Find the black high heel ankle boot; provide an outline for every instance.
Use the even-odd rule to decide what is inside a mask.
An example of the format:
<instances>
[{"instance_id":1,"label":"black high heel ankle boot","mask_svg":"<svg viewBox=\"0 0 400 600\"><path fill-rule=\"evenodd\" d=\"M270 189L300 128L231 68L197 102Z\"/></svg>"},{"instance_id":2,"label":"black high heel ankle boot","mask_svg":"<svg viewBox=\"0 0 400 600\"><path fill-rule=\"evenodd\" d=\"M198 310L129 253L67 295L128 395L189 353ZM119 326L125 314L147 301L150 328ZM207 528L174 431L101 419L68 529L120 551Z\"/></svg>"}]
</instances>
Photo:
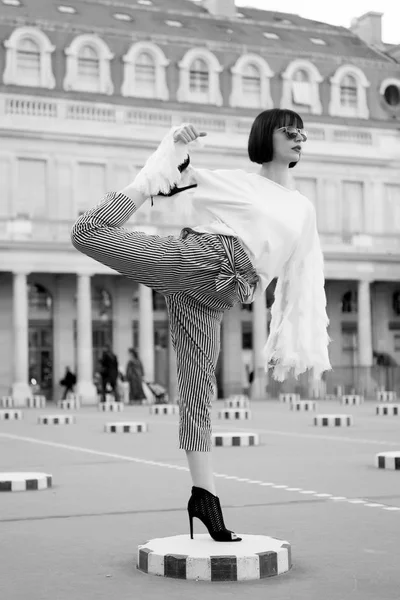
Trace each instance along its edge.
<instances>
[{"instance_id":1,"label":"black high heel ankle boot","mask_svg":"<svg viewBox=\"0 0 400 600\"><path fill-rule=\"evenodd\" d=\"M193 518L196 517L202 521L207 528L210 535L216 542L237 542L243 540L231 531L227 530L225 526L220 503L219 498L203 488L193 486L191 496L188 503L188 510L190 526L190 535L193 540Z\"/></svg>"}]
</instances>

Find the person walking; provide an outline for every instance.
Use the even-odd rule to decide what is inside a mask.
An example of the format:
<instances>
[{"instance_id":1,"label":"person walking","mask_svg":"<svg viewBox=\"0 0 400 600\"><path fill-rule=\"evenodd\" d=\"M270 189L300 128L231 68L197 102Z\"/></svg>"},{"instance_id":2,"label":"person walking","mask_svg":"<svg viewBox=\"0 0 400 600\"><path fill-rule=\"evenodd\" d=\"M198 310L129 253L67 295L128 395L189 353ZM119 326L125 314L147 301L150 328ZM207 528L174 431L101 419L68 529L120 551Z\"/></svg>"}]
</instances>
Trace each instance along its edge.
<instances>
[{"instance_id":1,"label":"person walking","mask_svg":"<svg viewBox=\"0 0 400 600\"><path fill-rule=\"evenodd\" d=\"M216 542L239 542L242 538L226 528L212 470L210 408L216 382L215 371L220 348L220 326L224 312L239 302L250 303L265 291L270 282L277 277L270 333L264 352L266 370L271 369L273 378L282 381L291 371L296 376L312 368L316 377L329 368L326 300L324 288L323 260L317 228L315 211L311 202L292 187L289 172L300 160L303 144L307 139L302 118L295 112L284 109L271 109L258 114L251 128L248 144L249 159L261 166L256 174L237 169L213 170L195 168L191 165L188 144L207 134L189 123L170 130L133 181L120 191L107 194L102 202L79 217L72 229L71 240L76 249L140 284L150 287L165 296L173 346L176 352L179 400L179 447L185 450L193 485L188 504L190 534L193 538L193 518L201 519ZM122 226L150 198L177 194L191 194L199 225L193 228L185 227L178 236L160 236L126 229Z\"/></svg>"},{"instance_id":2,"label":"person walking","mask_svg":"<svg viewBox=\"0 0 400 600\"><path fill-rule=\"evenodd\" d=\"M60 381L60 385L65 386L64 392L63 393L62 400L68 399L67 398L69 393L73 393L74 391L74 387L76 383L76 374L72 373L69 367L67 365L63 379Z\"/></svg>"},{"instance_id":3,"label":"person walking","mask_svg":"<svg viewBox=\"0 0 400 600\"><path fill-rule=\"evenodd\" d=\"M102 386L101 387L101 402L106 402L107 385L111 387L116 402L119 402L118 381L119 372L118 365L118 360L116 356L112 351L111 347L107 345L100 360L100 370Z\"/></svg>"},{"instance_id":4,"label":"person walking","mask_svg":"<svg viewBox=\"0 0 400 600\"><path fill-rule=\"evenodd\" d=\"M129 359L126 370L126 380L129 384L129 403L133 404L137 403L141 404L146 398L142 385L144 374L144 370L138 354L134 348L129 348Z\"/></svg>"}]
</instances>

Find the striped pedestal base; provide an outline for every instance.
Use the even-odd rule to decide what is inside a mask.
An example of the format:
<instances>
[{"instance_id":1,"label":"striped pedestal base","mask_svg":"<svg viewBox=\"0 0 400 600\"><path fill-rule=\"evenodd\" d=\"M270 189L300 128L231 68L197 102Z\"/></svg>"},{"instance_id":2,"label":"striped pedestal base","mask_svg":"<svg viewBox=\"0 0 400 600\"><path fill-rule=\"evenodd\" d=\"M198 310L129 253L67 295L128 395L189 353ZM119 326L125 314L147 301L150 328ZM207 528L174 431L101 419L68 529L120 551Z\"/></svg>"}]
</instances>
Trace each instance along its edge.
<instances>
[{"instance_id":1,"label":"striped pedestal base","mask_svg":"<svg viewBox=\"0 0 400 600\"><path fill-rule=\"evenodd\" d=\"M254 433L246 432L237 432L229 433L223 432L225 433L212 433L212 445L217 447L226 446L254 446L259 444L259 438L258 434Z\"/></svg>"},{"instance_id":2,"label":"striped pedestal base","mask_svg":"<svg viewBox=\"0 0 400 600\"><path fill-rule=\"evenodd\" d=\"M67 400L62 400L58 402L58 407L63 410L75 410L80 409L80 401L76 399L65 399Z\"/></svg>"},{"instance_id":3,"label":"striped pedestal base","mask_svg":"<svg viewBox=\"0 0 400 600\"><path fill-rule=\"evenodd\" d=\"M42 395L36 395L30 398L27 398L26 403L26 407L29 408L36 408L41 409L46 407L46 397Z\"/></svg>"},{"instance_id":4,"label":"striped pedestal base","mask_svg":"<svg viewBox=\"0 0 400 600\"><path fill-rule=\"evenodd\" d=\"M257 580L281 574L291 570L291 547L288 542L265 536L249 535L243 535L238 533L243 541L236 543L215 543L208 534L194 535L193 541L188 534L165 538L154 539L138 547L137 568L143 572L164 577L188 580L203 581L246 581Z\"/></svg>"},{"instance_id":5,"label":"striped pedestal base","mask_svg":"<svg viewBox=\"0 0 400 600\"><path fill-rule=\"evenodd\" d=\"M165 405L151 405L150 408L150 414L155 415L175 415L179 414L179 406L176 404L167 404Z\"/></svg>"},{"instance_id":6,"label":"striped pedestal base","mask_svg":"<svg viewBox=\"0 0 400 600\"><path fill-rule=\"evenodd\" d=\"M316 401L305 400L301 400L299 401L295 401L290 404L290 410L295 411L315 411L317 407L317 405Z\"/></svg>"},{"instance_id":7,"label":"striped pedestal base","mask_svg":"<svg viewBox=\"0 0 400 600\"><path fill-rule=\"evenodd\" d=\"M377 401L380 402L395 402L397 398L396 392L392 391L378 391L377 394Z\"/></svg>"},{"instance_id":8,"label":"striped pedestal base","mask_svg":"<svg viewBox=\"0 0 400 600\"><path fill-rule=\"evenodd\" d=\"M314 419L314 425L317 426L327 427L352 426L354 422L352 415L317 415Z\"/></svg>"},{"instance_id":9,"label":"striped pedestal base","mask_svg":"<svg viewBox=\"0 0 400 600\"><path fill-rule=\"evenodd\" d=\"M44 473L28 472L2 472L0 475L0 492L9 491L19 491L42 490L51 487L52 483L52 476Z\"/></svg>"},{"instance_id":10,"label":"striped pedestal base","mask_svg":"<svg viewBox=\"0 0 400 600\"><path fill-rule=\"evenodd\" d=\"M360 395L345 395L344 397L343 395L341 401L342 405L352 405L352 406L356 405L360 405L364 403L364 397Z\"/></svg>"},{"instance_id":11,"label":"striped pedestal base","mask_svg":"<svg viewBox=\"0 0 400 600\"><path fill-rule=\"evenodd\" d=\"M107 433L140 433L148 431L148 427L146 423L142 422L141 423L137 422L118 422L114 423L106 423L104 430Z\"/></svg>"},{"instance_id":12,"label":"striped pedestal base","mask_svg":"<svg viewBox=\"0 0 400 600\"><path fill-rule=\"evenodd\" d=\"M400 470L400 450L398 451L392 451L380 453L376 455L375 460L375 465L380 469Z\"/></svg>"},{"instance_id":13,"label":"striped pedestal base","mask_svg":"<svg viewBox=\"0 0 400 600\"><path fill-rule=\"evenodd\" d=\"M251 417L251 413L249 409L240 408L236 409L224 409L218 411L218 419L235 420L249 420Z\"/></svg>"},{"instance_id":14,"label":"striped pedestal base","mask_svg":"<svg viewBox=\"0 0 400 600\"><path fill-rule=\"evenodd\" d=\"M104 412L122 412L124 409L124 404L120 402L109 402L101 403L101 401L98 405L98 410Z\"/></svg>"},{"instance_id":15,"label":"striped pedestal base","mask_svg":"<svg viewBox=\"0 0 400 600\"><path fill-rule=\"evenodd\" d=\"M14 401L12 397L10 396L3 396L0 401L0 406L3 408L13 408L14 406Z\"/></svg>"},{"instance_id":16,"label":"striped pedestal base","mask_svg":"<svg viewBox=\"0 0 400 600\"><path fill-rule=\"evenodd\" d=\"M249 408L250 404L248 397L244 396L238 397L240 396L236 397L232 397L224 401L224 407L227 408Z\"/></svg>"},{"instance_id":17,"label":"striped pedestal base","mask_svg":"<svg viewBox=\"0 0 400 600\"><path fill-rule=\"evenodd\" d=\"M74 415L43 415L38 417L38 424L47 425L67 425L76 423Z\"/></svg>"},{"instance_id":18,"label":"striped pedestal base","mask_svg":"<svg viewBox=\"0 0 400 600\"><path fill-rule=\"evenodd\" d=\"M386 405L377 405L376 408L376 414L380 416L399 416L400 414L400 404L390 404Z\"/></svg>"},{"instance_id":19,"label":"striped pedestal base","mask_svg":"<svg viewBox=\"0 0 400 600\"><path fill-rule=\"evenodd\" d=\"M22 411L17 409L3 409L5 410L0 410L0 420L18 420L22 419L23 415Z\"/></svg>"},{"instance_id":20,"label":"striped pedestal base","mask_svg":"<svg viewBox=\"0 0 400 600\"><path fill-rule=\"evenodd\" d=\"M300 394L294 393L282 393L280 394L279 395L279 401L283 403L289 403L293 402L300 401Z\"/></svg>"}]
</instances>

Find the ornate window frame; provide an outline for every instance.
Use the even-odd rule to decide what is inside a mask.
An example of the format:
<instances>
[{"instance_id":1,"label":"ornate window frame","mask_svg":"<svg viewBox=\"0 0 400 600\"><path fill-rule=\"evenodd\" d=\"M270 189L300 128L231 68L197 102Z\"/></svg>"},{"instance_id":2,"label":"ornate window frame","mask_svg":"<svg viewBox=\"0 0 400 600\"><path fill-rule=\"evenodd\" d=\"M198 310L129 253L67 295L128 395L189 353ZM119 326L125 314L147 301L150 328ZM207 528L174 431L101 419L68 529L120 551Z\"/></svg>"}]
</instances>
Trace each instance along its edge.
<instances>
[{"instance_id":1,"label":"ornate window frame","mask_svg":"<svg viewBox=\"0 0 400 600\"><path fill-rule=\"evenodd\" d=\"M231 70L232 76L232 89L229 101L230 107L257 108L263 108L267 109L273 107L273 103L271 95L270 79L275 75L268 64L263 58L256 54L248 53L239 58ZM244 70L249 64L257 67L260 73L261 89L258 103L249 103L249 99L245 96L243 88L243 82Z\"/></svg>"},{"instance_id":2,"label":"ornate window frame","mask_svg":"<svg viewBox=\"0 0 400 600\"><path fill-rule=\"evenodd\" d=\"M124 77L121 89L121 95L125 97L149 97L165 101L169 101L169 91L167 86L166 73L166 69L170 63L164 53L156 44L149 42L139 42L132 45L128 51L123 57L124 67ZM156 91L155 96L145 95L138 90L136 84L136 61L142 52L150 54L154 60L156 83Z\"/></svg>"},{"instance_id":3,"label":"ornate window frame","mask_svg":"<svg viewBox=\"0 0 400 600\"><path fill-rule=\"evenodd\" d=\"M36 27L21 27L14 30L8 39L4 43L6 50L6 63L3 78L3 83L7 85L18 85L23 86L38 87L38 85L27 82L19 81L17 71L17 53L20 42L25 38L29 38L39 45L40 51L40 82L39 87L50 89L54 89L56 84L52 69L51 58L51 54L56 48L50 41L46 34Z\"/></svg>"},{"instance_id":4,"label":"ornate window frame","mask_svg":"<svg viewBox=\"0 0 400 600\"><path fill-rule=\"evenodd\" d=\"M298 110L300 105L293 102L293 92L294 74L299 70L305 71L308 73L311 90L311 95L309 107L309 113L318 115L322 114L322 104L320 98L319 85L323 80L323 78L315 65L309 61L300 59L291 62L282 74L283 84L281 103L281 108L288 108L294 110Z\"/></svg>"},{"instance_id":5,"label":"ornate window frame","mask_svg":"<svg viewBox=\"0 0 400 600\"><path fill-rule=\"evenodd\" d=\"M348 64L340 66L330 80L331 84L331 97L329 105L329 116L353 117L364 119L369 119L369 111L367 101L367 88L370 87L370 83L362 70L356 66ZM341 83L343 78L348 75L352 76L357 82L358 103L357 107L341 106L340 93Z\"/></svg>"},{"instance_id":6,"label":"ornate window frame","mask_svg":"<svg viewBox=\"0 0 400 600\"><path fill-rule=\"evenodd\" d=\"M110 62L114 57L106 43L99 36L88 34L84 34L76 37L65 51L67 59L66 70L66 74L63 83L64 90L69 91L81 91L91 93L97 93L110 95L113 94L114 88L111 77ZM100 67L100 73L99 90L95 91L86 89L84 84L79 81L77 75L79 52L84 45L89 45L95 48L98 55Z\"/></svg>"},{"instance_id":7,"label":"ornate window frame","mask_svg":"<svg viewBox=\"0 0 400 600\"><path fill-rule=\"evenodd\" d=\"M223 69L217 58L212 52L205 48L193 48L186 53L183 58L178 64L180 71L180 84L177 93L177 100L180 102L201 103L212 104L218 106L223 106L223 100L220 88L219 75ZM190 91L190 70L191 66L196 59L200 59L206 62L209 68L209 88L207 94L201 94Z\"/></svg>"}]
</instances>

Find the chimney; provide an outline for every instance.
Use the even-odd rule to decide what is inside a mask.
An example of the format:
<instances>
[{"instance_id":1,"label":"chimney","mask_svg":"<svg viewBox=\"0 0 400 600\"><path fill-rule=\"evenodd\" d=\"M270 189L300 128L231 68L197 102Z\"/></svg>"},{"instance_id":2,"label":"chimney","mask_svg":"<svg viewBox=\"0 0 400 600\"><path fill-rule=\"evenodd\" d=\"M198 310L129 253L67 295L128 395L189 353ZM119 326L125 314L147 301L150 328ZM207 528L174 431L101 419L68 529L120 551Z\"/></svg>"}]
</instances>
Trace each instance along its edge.
<instances>
[{"instance_id":1,"label":"chimney","mask_svg":"<svg viewBox=\"0 0 400 600\"><path fill-rule=\"evenodd\" d=\"M369 11L371 12L366 13L360 17L352 20L350 30L370 46L382 46L382 19L383 13L375 12Z\"/></svg>"},{"instance_id":2,"label":"chimney","mask_svg":"<svg viewBox=\"0 0 400 600\"><path fill-rule=\"evenodd\" d=\"M203 5L208 11L211 15L230 18L235 17L236 13L235 0L205 0Z\"/></svg>"}]
</instances>

